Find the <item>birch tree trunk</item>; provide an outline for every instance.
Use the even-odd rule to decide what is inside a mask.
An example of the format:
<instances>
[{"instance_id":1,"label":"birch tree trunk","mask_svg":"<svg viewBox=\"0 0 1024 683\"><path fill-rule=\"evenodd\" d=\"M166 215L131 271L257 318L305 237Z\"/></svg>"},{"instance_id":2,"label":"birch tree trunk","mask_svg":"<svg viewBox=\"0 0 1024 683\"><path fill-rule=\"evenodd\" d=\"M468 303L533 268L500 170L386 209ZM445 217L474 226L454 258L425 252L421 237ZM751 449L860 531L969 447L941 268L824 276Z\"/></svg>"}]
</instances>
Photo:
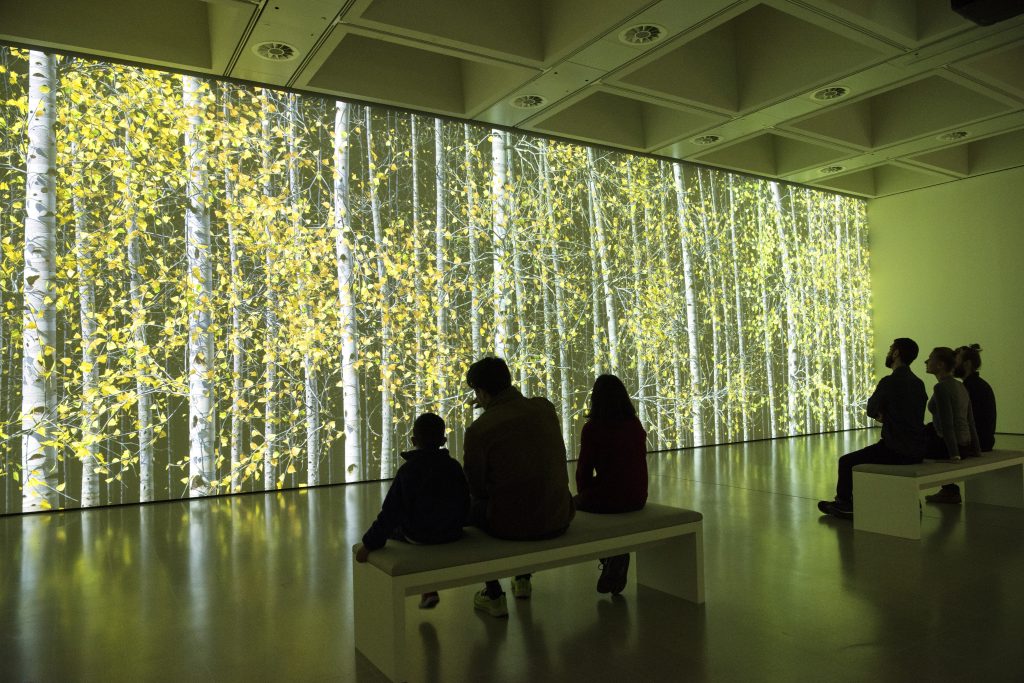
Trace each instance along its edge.
<instances>
[{"instance_id":1,"label":"birch tree trunk","mask_svg":"<svg viewBox=\"0 0 1024 683\"><path fill-rule=\"evenodd\" d=\"M140 502L154 501L154 468L152 411L151 400L152 389L150 367L152 362L146 334L147 315L143 298L142 253L144 239L139 229L133 192L134 168L130 135L130 118L125 116L125 150L127 162L127 171L124 194L126 225L126 237L129 272L129 292L132 314L131 332L136 356L136 377L137 423L140 486Z\"/></svg>"},{"instance_id":2,"label":"birch tree trunk","mask_svg":"<svg viewBox=\"0 0 1024 683\"><path fill-rule=\"evenodd\" d=\"M472 177L473 161L471 132L469 123L463 124L464 135L466 175L465 190L467 210L467 221L469 256L468 270L471 300L470 305L470 317L472 356L474 361L481 357L482 349L481 316L481 295L479 285L479 257L477 235L477 218L475 198L476 194L474 181Z\"/></svg>"},{"instance_id":3,"label":"birch tree trunk","mask_svg":"<svg viewBox=\"0 0 1024 683\"><path fill-rule=\"evenodd\" d=\"M270 156L271 134L271 124L270 117L273 106L271 91L263 89L261 95L261 115L263 182L263 200L266 204L268 214L265 218L265 250L266 328L264 341L265 379L266 383L263 470L264 490L272 490L276 485L276 473L278 438L277 429L279 394L277 357L279 336L276 247L273 230L277 212L271 208L275 206L272 160Z\"/></svg>"},{"instance_id":4,"label":"birch tree trunk","mask_svg":"<svg viewBox=\"0 0 1024 683\"><path fill-rule=\"evenodd\" d=\"M618 375L620 371L618 348L619 344L617 319L611 275L603 207L593 147L588 147L588 184L594 215L595 239L600 270L600 279L604 302L607 332L610 373Z\"/></svg>"},{"instance_id":5,"label":"birch tree trunk","mask_svg":"<svg viewBox=\"0 0 1024 683\"><path fill-rule=\"evenodd\" d=\"M649 423L647 385L648 381L646 364L648 331L643 329L641 311L645 310L642 295L644 288L641 274L643 266L644 248L645 241L641 239L637 223L634 179L632 172L632 157L626 157L627 196L628 196L627 206L633 257L632 266L633 291L635 315L634 326L634 340L637 368L637 402L639 406L639 419L646 429L650 429Z\"/></svg>"},{"instance_id":6,"label":"birch tree trunk","mask_svg":"<svg viewBox=\"0 0 1024 683\"><path fill-rule=\"evenodd\" d=\"M306 454L307 482L311 487L320 484L320 424L319 375L313 356L316 333L313 320L313 312L308 300L307 265L308 261L300 201L298 158L298 141L297 121L299 114L297 96L292 92L288 97L288 155L287 164L290 212L292 220L293 242L298 260L297 285L303 321L305 342L303 348L304 400L306 435Z\"/></svg>"},{"instance_id":7,"label":"birch tree trunk","mask_svg":"<svg viewBox=\"0 0 1024 683\"><path fill-rule=\"evenodd\" d=\"M81 456L82 476L80 507L85 508L101 504L98 467L99 442L101 437L97 407L101 399L98 393L98 370L94 350L97 326L95 299L95 266L92 253L92 237L88 234L86 222L87 210L82 204L82 190L79 182L83 169L79 168L76 175L71 179L71 191L75 225L75 260L77 269L81 334L82 411L80 418L84 452ZM71 151L72 159L79 159L78 146L72 142Z\"/></svg>"},{"instance_id":8,"label":"birch tree trunk","mask_svg":"<svg viewBox=\"0 0 1024 683\"><path fill-rule=\"evenodd\" d=\"M447 162L443 142L443 121L439 118L434 118L435 179L435 268L436 272L435 297L437 335L436 344L436 382L439 400L439 413L444 419L448 419L449 405L446 372L448 368L446 343L448 322L448 305L445 283L445 257L447 246L446 166Z\"/></svg>"},{"instance_id":9,"label":"birch tree trunk","mask_svg":"<svg viewBox=\"0 0 1024 683\"><path fill-rule=\"evenodd\" d=\"M687 220L687 209L681 164L672 163L677 204L677 216L680 232L681 256L683 263L684 289L685 294L691 402L694 447L704 445L702 400L700 395L701 385L700 367L698 361L698 340L697 317L692 265L689 246Z\"/></svg>"},{"instance_id":10,"label":"birch tree trunk","mask_svg":"<svg viewBox=\"0 0 1024 683\"><path fill-rule=\"evenodd\" d=\"M588 279L590 287L590 307L592 318L591 338L592 346L592 374L595 378L603 373L602 343L603 323L601 317L602 302L601 301L598 268L594 261L597 254L593 227L595 223L593 198L588 189L587 220L587 254L589 261Z\"/></svg>"},{"instance_id":11,"label":"birch tree trunk","mask_svg":"<svg viewBox=\"0 0 1024 683\"><path fill-rule=\"evenodd\" d=\"M242 296L239 286L241 277L237 239L237 227L232 216L229 212L225 227L228 234L231 319L232 388L230 409L231 429L229 446L230 460L230 492L241 492L242 448L242 429L245 418L242 405L245 400L245 392L243 380L245 365L245 351L242 334ZM235 178L230 157L225 156L224 180L225 204L229 207L234 206L236 199ZM224 83L222 115L226 123L231 123L232 100L230 86Z\"/></svg>"},{"instance_id":12,"label":"birch tree trunk","mask_svg":"<svg viewBox=\"0 0 1024 683\"><path fill-rule=\"evenodd\" d=\"M711 386L712 408L712 425L713 443L720 443L721 404L720 399L721 390L720 373L720 340L715 298L716 294L713 290L708 297L706 310L710 315L712 338L712 381ZM712 284L712 291L717 275L713 247L714 240L708 225L707 214L707 201L705 195L702 170L697 168L698 192L700 199L699 214L704 245L704 253L707 272L707 281Z\"/></svg>"},{"instance_id":13,"label":"birch tree trunk","mask_svg":"<svg viewBox=\"0 0 1024 683\"><path fill-rule=\"evenodd\" d=\"M495 320L494 339L494 352L497 357L504 358L507 352L508 330L508 313L509 297L508 276L505 270L505 241L508 225L506 182L506 165L504 132L496 129L491 131L492 163L492 232L494 316Z\"/></svg>"},{"instance_id":14,"label":"birch tree trunk","mask_svg":"<svg viewBox=\"0 0 1024 683\"><path fill-rule=\"evenodd\" d=\"M750 425L749 418L745 334L746 329L742 301L742 291L739 268L739 248L737 243L736 226L736 201L734 183L734 174L728 173L729 228L729 239L733 272L733 280L734 300L737 334L739 383L740 393L740 413L742 436L743 441L750 441Z\"/></svg>"},{"instance_id":15,"label":"birch tree trunk","mask_svg":"<svg viewBox=\"0 0 1024 683\"><path fill-rule=\"evenodd\" d=\"M837 310L840 312L841 317L837 332L840 358L840 365L839 369L841 392L840 406L843 429L848 430L852 428L849 402L850 398L849 367L847 331L848 312L845 287L845 281L849 274L845 267L843 251L849 248L847 242L843 235L844 215L841 198L837 195L833 201L834 238L836 251L835 272Z\"/></svg>"},{"instance_id":16,"label":"birch tree trunk","mask_svg":"<svg viewBox=\"0 0 1024 683\"><path fill-rule=\"evenodd\" d=\"M528 354L527 335L528 331L525 321L525 291L523 283L525 273L522 266L520 243L523 237L520 221L516 220L515 192L509 192L506 196L510 228L508 233L512 254L512 278L515 301L516 332L513 336L516 341L513 354L517 359L515 366L518 371L518 385L524 395L530 395L528 384ZM509 188L514 187L513 149L510 144L510 136L506 133L506 182Z\"/></svg>"},{"instance_id":17,"label":"birch tree trunk","mask_svg":"<svg viewBox=\"0 0 1024 683\"><path fill-rule=\"evenodd\" d=\"M333 179L334 205L335 252L337 268L341 346L342 380L345 442L344 449L345 482L359 481L365 478L363 467L363 453L360 423L360 390L356 366L358 355L358 331L355 302L354 236L351 224L350 199L350 146L349 141L350 111L348 103L337 101L336 106L334 136L334 174Z\"/></svg>"},{"instance_id":18,"label":"birch tree trunk","mask_svg":"<svg viewBox=\"0 0 1024 683\"><path fill-rule=\"evenodd\" d=\"M783 276L786 321L787 385L786 391L787 401L786 429L789 436L797 434L796 421L797 364L796 351L796 322L794 318L794 309L793 296L794 280L792 272L780 192L777 182L770 181L769 186L774 208L774 216L780 253L780 259Z\"/></svg>"},{"instance_id":19,"label":"birch tree trunk","mask_svg":"<svg viewBox=\"0 0 1024 683\"><path fill-rule=\"evenodd\" d=\"M772 328L771 313L767 284L769 269L769 257L768 248L770 244L766 236L767 229L764 224L764 215L763 206L759 196L756 204L757 208L757 219L759 243L758 248L759 261L758 268L761 297L761 322L763 333L763 344L765 356L766 390L766 399L768 410L768 427L767 434L768 438L776 436L776 427L778 423L775 404L775 393Z\"/></svg>"},{"instance_id":20,"label":"birch tree trunk","mask_svg":"<svg viewBox=\"0 0 1024 683\"><path fill-rule=\"evenodd\" d=\"M56 422L55 350L56 346L55 273L56 227L56 149L55 134L56 110L55 97L57 86L56 57L37 51L29 51L28 145L26 167L26 204L23 287L24 297L23 322L22 428L22 513L51 509L57 504L57 460L53 441Z\"/></svg>"},{"instance_id":21,"label":"birch tree trunk","mask_svg":"<svg viewBox=\"0 0 1024 683\"><path fill-rule=\"evenodd\" d=\"M393 477L393 432L394 412L392 387L390 309L390 277L386 270L384 260L384 245L378 191L377 167L374 159L371 108L364 107L364 128L365 126L371 214L376 251L377 276L381 316L381 423L380 478L385 479Z\"/></svg>"},{"instance_id":22,"label":"birch tree trunk","mask_svg":"<svg viewBox=\"0 0 1024 683\"><path fill-rule=\"evenodd\" d=\"M418 126L416 114L410 114L410 135L412 184L411 193L412 197L413 265L412 272L414 293L418 306L424 301L423 294L422 255L419 184ZM418 369L426 368L422 324L419 317L413 315L415 355L415 364ZM426 373L419 371L415 373L414 387L415 410L419 411L423 405L424 397L424 379Z\"/></svg>"},{"instance_id":23,"label":"birch tree trunk","mask_svg":"<svg viewBox=\"0 0 1024 683\"><path fill-rule=\"evenodd\" d=\"M213 427L214 410L212 374L214 361L213 335L210 329L212 322L213 282L208 195L207 151L202 129L203 119L202 82L196 77L182 76L183 102L188 119L184 142L184 149L187 177L186 194L187 200L185 221L186 225L187 279L190 298L188 351L189 369L189 497L209 495L214 479Z\"/></svg>"},{"instance_id":24,"label":"birch tree trunk","mask_svg":"<svg viewBox=\"0 0 1024 683\"><path fill-rule=\"evenodd\" d=\"M574 452L575 436L572 429L571 414L571 399L569 383L569 364L567 344L567 328L564 283L561 272L560 257L558 246L558 227L555 220L551 194L551 185L548 143L541 139L540 146L540 162L543 181L543 201L546 218L547 251L549 255L554 288L554 316L559 342L558 346L559 362L559 400L563 438L569 452Z\"/></svg>"}]
</instances>

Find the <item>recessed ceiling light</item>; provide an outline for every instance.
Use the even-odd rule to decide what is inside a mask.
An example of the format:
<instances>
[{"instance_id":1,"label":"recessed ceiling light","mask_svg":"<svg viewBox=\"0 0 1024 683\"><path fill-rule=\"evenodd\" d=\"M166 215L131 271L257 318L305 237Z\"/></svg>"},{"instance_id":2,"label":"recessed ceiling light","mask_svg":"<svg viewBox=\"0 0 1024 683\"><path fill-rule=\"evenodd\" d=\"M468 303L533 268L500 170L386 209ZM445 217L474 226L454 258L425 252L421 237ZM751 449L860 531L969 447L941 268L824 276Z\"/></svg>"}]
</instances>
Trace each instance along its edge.
<instances>
[{"instance_id":1,"label":"recessed ceiling light","mask_svg":"<svg viewBox=\"0 0 1024 683\"><path fill-rule=\"evenodd\" d=\"M831 86L816 91L811 95L811 99L820 102L831 102L845 97L850 94L850 90L844 86Z\"/></svg>"},{"instance_id":2,"label":"recessed ceiling light","mask_svg":"<svg viewBox=\"0 0 1024 683\"><path fill-rule=\"evenodd\" d=\"M961 140L969 136L968 131L962 130L957 130L944 133L938 136L937 139L941 141L956 141Z\"/></svg>"},{"instance_id":3,"label":"recessed ceiling light","mask_svg":"<svg viewBox=\"0 0 1024 683\"><path fill-rule=\"evenodd\" d=\"M618 33L618 39L622 42L631 45L637 45L644 46L659 41L665 36L666 30L664 27L654 24L638 24L624 29Z\"/></svg>"},{"instance_id":4,"label":"recessed ceiling light","mask_svg":"<svg viewBox=\"0 0 1024 683\"><path fill-rule=\"evenodd\" d=\"M298 50L292 46L283 42L271 41L257 43L253 46L252 51L261 58L270 61L289 61L295 59L298 55Z\"/></svg>"},{"instance_id":5,"label":"recessed ceiling light","mask_svg":"<svg viewBox=\"0 0 1024 683\"><path fill-rule=\"evenodd\" d=\"M823 175L828 175L837 173L845 170L845 167L840 165L832 165L834 166L829 166L819 169L819 173Z\"/></svg>"},{"instance_id":6,"label":"recessed ceiling light","mask_svg":"<svg viewBox=\"0 0 1024 683\"><path fill-rule=\"evenodd\" d=\"M713 134L709 134L696 137L692 139L692 143L699 145L708 145L713 144L721 140L721 136Z\"/></svg>"},{"instance_id":7,"label":"recessed ceiling light","mask_svg":"<svg viewBox=\"0 0 1024 683\"><path fill-rule=\"evenodd\" d=\"M546 102L545 98L539 95L523 95L513 99L511 103L514 107L522 109L531 109L541 106Z\"/></svg>"}]
</instances>

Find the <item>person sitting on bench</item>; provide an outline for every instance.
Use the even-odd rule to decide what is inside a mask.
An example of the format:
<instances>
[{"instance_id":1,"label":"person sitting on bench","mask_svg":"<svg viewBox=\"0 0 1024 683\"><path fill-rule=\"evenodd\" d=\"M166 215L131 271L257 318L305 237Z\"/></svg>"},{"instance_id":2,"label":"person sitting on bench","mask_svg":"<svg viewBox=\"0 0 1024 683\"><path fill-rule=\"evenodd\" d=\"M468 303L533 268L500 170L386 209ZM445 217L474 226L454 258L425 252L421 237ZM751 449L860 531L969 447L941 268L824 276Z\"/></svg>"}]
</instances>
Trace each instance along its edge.
<instances>
[{"instance_id":1,"label":"person sitting on bench","mask_svg":"<svg viewBox=\"0 0 1024 683\"><path fill-rule=\"evenodd\" d=\"M925 363L926 371L938 380L934 387L932 396L927 405L933 419L926 427L927 457L932 459L956 461L981 454L969 396L965 387L953 377L955 362L955 352L949 347L934 348Z\"/></svg>"},{"instance_id":2,"label":"person sitting on bench","mask_svg":"<svg viewBox=\"0 0 1024 683\"><path fill-rule=\"evenodd\" d=\"M910 365L918 355L918 345L910 338L898 338L893 341L885 360L886 367L892 369L892 373L881 379L867 403L866 412L868 416L882 423L881 440L877 443L841 457L838 463L838 473L835 499L818 501L818 508L822 513L845 519L853 519L853 466L861 464L916 464L923 460L925 451L924 428L923 420L927 396L924 384L910 369Z\"/></svg>"}]
</instances>

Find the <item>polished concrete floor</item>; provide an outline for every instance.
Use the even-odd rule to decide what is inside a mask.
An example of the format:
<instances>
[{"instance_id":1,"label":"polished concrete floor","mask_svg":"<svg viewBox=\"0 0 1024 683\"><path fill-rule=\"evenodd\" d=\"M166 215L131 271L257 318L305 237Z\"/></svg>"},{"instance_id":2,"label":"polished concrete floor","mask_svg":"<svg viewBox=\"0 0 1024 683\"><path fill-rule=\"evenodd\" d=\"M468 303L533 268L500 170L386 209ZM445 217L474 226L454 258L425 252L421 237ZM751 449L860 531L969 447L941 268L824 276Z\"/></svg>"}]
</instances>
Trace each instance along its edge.
<instances>
[{"instance_id":1,"label":"polished concrete floor","mask_svg":"<svg viewBox=\"0 0 1024 683\"><path fill-rule=\"evenodd\" d=\"M611 598L595 593L596 563L537 573L532 600L511 605L507 621L476 614L471 607L472 587L444 591L435 611L417 611L414 597L408 600L411 681L927 681L1024 681L1024 510L966 504L961 507L924 506L923 539L918 542L854 531L849 523L819 516L814 502L833 493L835 456L876 439L876 432L858 432L651 455L651 500L701 510L705 516L706 605L696 606L630 583L621 597ZM375 514L387 484L375 483L240 497L0 518L0 681L383 681L382 675L353 649L351 548ZM1002 448L1024 448L1024 437L1001 437Z\"/></svg>"}]
</instances>

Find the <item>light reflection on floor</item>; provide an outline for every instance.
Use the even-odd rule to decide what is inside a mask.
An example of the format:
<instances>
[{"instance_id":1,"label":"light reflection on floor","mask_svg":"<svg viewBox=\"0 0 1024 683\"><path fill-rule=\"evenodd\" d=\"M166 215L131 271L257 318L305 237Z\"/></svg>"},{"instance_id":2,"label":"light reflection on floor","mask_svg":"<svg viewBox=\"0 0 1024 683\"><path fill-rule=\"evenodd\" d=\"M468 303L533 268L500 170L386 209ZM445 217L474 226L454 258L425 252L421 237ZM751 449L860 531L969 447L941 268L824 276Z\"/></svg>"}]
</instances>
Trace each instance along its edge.
<instances>
[{"instance_id":1,"label":"light reflection on floor","mask_svg":"<svg viewBox=\"0 0 1024 683\"><path fill-rule=\"evenodd\" d=\"M959 507L924 505L923 540L916 542L853 531L849 523L819 516L814 501L833 494L836 456L877 439L877 432L856 432L650 455L651 500L701 510L705 516L707 604L700 608L630 584L622 597L612 599L593 592L598 568L590 564L537 573L533 600L512 605L508 621L485 617L471 610L472 587L444 591L438 609L422 613L409 601L409 666L413 681L783 681L1024 680L1024 510L970 505ZM350 548L375 514L386 483L0 519L0 681L242 680L253 681L380 681L384 678L352 649ZM1002 437L1000 447L1024 449L1024 437Z\"/></svg>"}]
</instances>

